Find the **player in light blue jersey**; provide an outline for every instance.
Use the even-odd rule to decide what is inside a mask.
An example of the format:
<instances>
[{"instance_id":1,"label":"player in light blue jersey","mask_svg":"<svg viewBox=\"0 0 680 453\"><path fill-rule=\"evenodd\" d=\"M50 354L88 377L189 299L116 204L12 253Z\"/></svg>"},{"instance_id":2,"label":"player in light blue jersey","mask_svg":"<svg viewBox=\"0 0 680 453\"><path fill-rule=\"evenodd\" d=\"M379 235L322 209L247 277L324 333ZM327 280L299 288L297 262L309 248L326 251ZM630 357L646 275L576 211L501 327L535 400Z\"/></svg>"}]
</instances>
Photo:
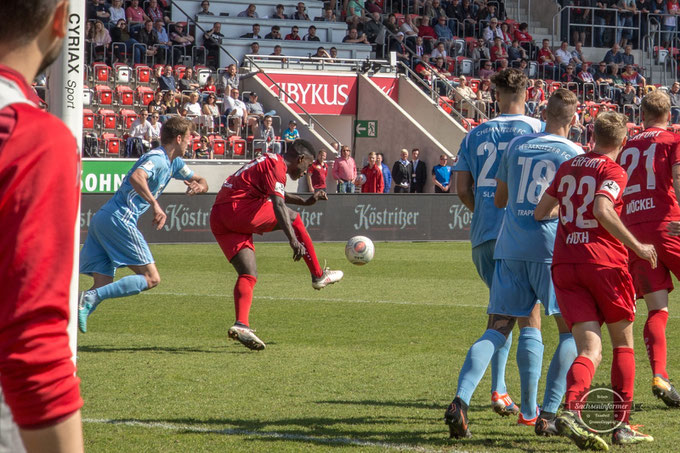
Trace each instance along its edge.
<instances>
[{"instance_id":1,"label":"player in light blue jersey","mask_svg":"<svg viewBox=\"0 0 680 453\"><path fill-rule=\"evenodd\" d=\"M506 208L494 255L496 262L491 291L488 313L508 318L506 327L496 331L506 336L517 320L520 330L517 357L521 386L521 411L517 423L535 427L536 435L556 435L555 416L566 390L566 375L577 354L575 342L560 313L551 279L551 265L557 227L557 218L539 222L534 219L534 210L544 192L552 182L558 169L563 162L583 153L582 149L566 138L576 120L577 96L569 90L559 88L551 96L544 114L546 118L546 132L518 137L511 142L502 158L496 177L498 183L495 199L496 206ZM546 316L554 316L559 332L559 342L548 371L543 406L539 417L537 405L537 389L542 367L543 349L539 301L543 303Z\"/></svg>"},{"instance_id":2,"label":"player in light blue jersey","mask_svg":"<svg viewBox=\"0 0 680 453\"><path fill-rule=\"evenodd\" d=\"M147 243L137 227L138 218L151 207L154 226L160 230L165 224L166 214L156 200L171 179L183 180L187 186L187 195L205 193L208 189L207 182L188 168L181 158L190 142L193 125L191 121L181 117L175 117L168 120L161 129L161 146L144 155L134 164L116 193L92 218L85 243L80 254L80 273L90 275L95 279L92 288L80 295L78 325L83 334L87 329L87 318L103 300L134 295L159 285L160 277ZM116 269L126 266L136 273L113 282Z\"/></svg>"},{"instance_id":3,"label":"player in light blue jersey","mask_svg":"<svg viewBox=\"0 0 680 453\"><path fill-rule=\"evenodd\" d=\"M518 136L540 132L543 128L542 122L524 115L528 79L520 70L506 69L494 75L492 81L496 87L496 95L501 115L472 129L462 142L455 168L457 172L457 189L460 199L473 214L471 229L472 258L480 276L488 288L492 287L494 263L493 253L504 210L496 208L493 203L496 187L495 175L501 158L509 142ZM507 393L504 376L506 363L512 341L511 328L507 337L494 330L506 324L508 320L490 315L485 333L469 350L459 376L456 397L445 412L445 423L449 426L451 438L470 437L467 425L467 409L474 390L483 376L490 361L492 366L492 408L501 415L516 414L519 410Z\"/></svg>"}]
</instances>

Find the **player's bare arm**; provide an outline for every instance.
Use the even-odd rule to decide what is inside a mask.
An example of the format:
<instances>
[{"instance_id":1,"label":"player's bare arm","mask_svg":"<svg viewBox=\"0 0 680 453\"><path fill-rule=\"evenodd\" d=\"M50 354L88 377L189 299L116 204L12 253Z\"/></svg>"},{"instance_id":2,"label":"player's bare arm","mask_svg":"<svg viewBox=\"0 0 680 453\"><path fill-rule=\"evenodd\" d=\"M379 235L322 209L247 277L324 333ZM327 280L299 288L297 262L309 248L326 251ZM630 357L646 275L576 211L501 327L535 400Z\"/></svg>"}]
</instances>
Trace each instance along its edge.
<instances>
[{"instance_id":1,"label":"player's bare arm","mask_svg":"<svg viewBox=\"0 0 680 453\"><path fill-rule=\"evenodd\" d=\"M558 205L558 200L545 192L539 202L534 211L534 218L538 221L549 220L553 219L557 217L559 208Z\"/></svg>"},{"instance_id":2,"label":"player's bare arm","mask_svg":"<svg viewBox=\"0 0 680 453\"><path fill-rule=\"evenodd\" d=\"M138 168L130 177L130 182L136 193L140 195L143 199L149 203L153 210L153 224L158 231L164 226L167 216L149 189L147 181L148 179L148 174L143 170Z\"/></svg>"},{"instance_id":3,"label":"player's bare arm","mask_svg":"<svg viewBox=\"0 0 680 453\"><path fill-rule=\"evenodd\" d=\"M657 262L657 256L656 251L653 245L640 243L624 225L615 211L612 201L607 197L603 195L596 195L593 207L593 215L606 230L625 245L636 253L641 258L649 261L652 268L656 268Z\"/></svg>"},{"instance_id":4,"label":"player's bare arm","mask_svg":"<svg viewBox=\"0 0 680 453\"><path fill-rule=\"evenodd\" d=\"M197 194L206 193L208 190L208 186L207 182L202 176L195 175L189 180L184 182L187 187L186 194L190 196L197 195Z\"/></svg>"},{"instance_id":5,"label":"player's bare arm","mask_svg":"<svg viewBox=\"0 0 680 453\"><path fill-rule=\"evenodd\" d=\"M508 202L508 188L507 184L503 181L496 178L497 186L494 198L494 205L500 209L505 208Z\"/></svg>"},{"instance_id":6,"label":"player's bare arm","mask_svg":"<svg viewBox=\"0 0 680 453\"><path fill-rule=\"evenodd\" d=\"M458 173L456 180L456 186L459 198L468 209L472 212L474 212L475 205L474 194L473 190L474 180L471 173L466 171L462 171Z\"/></svg>"},{"instance_id":7,"label":"player's bare arm","mask_svg":"<svg viewBox=\"0 0 680 453\"><path fill-rule=\"evenodd\" d=\"M321 190L321 191L316 192L309 197L305 199L293 194L285 193L285 203L296 205L302 205L307 206L315 204L319 200L327 200L328 198L326 192Z\"/></svg>"},{"instance_id":8,"label":"player's bare arm","mask_svg":"<svg viewBox=\"0 0 680 453\"><path fill-rule=\"evenodd\" d=\"M292 227L288 209L285 204L286 200L285 200L279 196L271 195L270 200L272 201L274 213L277 220L278 226L285 234L294 253L293 257L294 261L298 261L303 257L306 252L304 245L297 240ZM288 198L289 194L286 194L286 198Z\"/></svg>"}]
</instances>

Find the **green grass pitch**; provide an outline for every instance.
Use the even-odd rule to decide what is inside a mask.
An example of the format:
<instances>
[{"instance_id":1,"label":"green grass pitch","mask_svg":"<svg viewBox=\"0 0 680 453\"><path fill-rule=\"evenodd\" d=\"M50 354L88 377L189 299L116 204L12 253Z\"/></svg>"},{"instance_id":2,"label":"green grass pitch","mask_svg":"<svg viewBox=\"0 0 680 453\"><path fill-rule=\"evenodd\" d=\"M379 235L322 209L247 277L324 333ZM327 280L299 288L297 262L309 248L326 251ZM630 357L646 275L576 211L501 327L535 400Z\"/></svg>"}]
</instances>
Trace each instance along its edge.
<instances>
[{"instance_id":1,"label":"green grass pitch","mask_svg":"<svg viewBox=\"0 0 680 453\"><path fill-rule=\"evenodd\" d=\"M532 428L516 425L516 418L500 418L489 409L490 372L485 375L471 403L469 414L473 439L450 441L442 416L455 391L457 376L468 348L485 329L487 292L471 264L469 243L376 243L376 258L366 267L353 266L344 259L344 244L317 244L319 259L345 271L344 281L318 292L313 290L305 264L292 262L288 244L257 244L259 273L250 320L268 349L255 353L228 339L225 333L234 320L232 289L236 275L216 245L163 245L151 246L163 280L159 287L135 297L105 301L89 319L89 333L79 335L78 368L85 405L83 411L86 450L93 452L156 452L445 451L544 452L577 450L567 439L535 437ZM625 452L650 451L678 452L680 411L667 409L650 392L651 374L641 337L647 310L641 302L636 327L636 400L644 409L634 414L632 423L644 425L643 431L656 437L655 444L626 448ZM680 376L677 304L677 293L672 293L669 326L669 370L671 378ZM558 337L553 320L543 318L544 377ZM519 380L515 362L516 340L507 365L507 380L512 397L519 403ZM594 382L609 382L611 345L604 333L604 357ZM83 276L80 289L88 288L92 280ZM544 379L539 388L539 404L544 390Z\"/></svg>"}]
</instances>

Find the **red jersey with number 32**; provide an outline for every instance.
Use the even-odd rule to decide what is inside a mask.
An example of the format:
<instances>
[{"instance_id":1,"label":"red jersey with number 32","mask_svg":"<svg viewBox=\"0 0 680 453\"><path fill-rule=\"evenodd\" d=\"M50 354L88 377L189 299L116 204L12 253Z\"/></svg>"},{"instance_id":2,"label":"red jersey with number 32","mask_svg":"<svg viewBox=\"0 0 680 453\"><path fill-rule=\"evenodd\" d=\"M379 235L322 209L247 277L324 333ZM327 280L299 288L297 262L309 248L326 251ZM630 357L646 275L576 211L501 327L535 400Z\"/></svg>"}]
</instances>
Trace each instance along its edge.
<instances>
[{"instance_id":1,"label":"red jersey with number 32","mask_svg":"<svg viewBox=\"0 0 680 453\"><path fill-rule=\"evenodd\" d=\"M573 158L561 165L551 185L545 192L558 199L560 210L559 214L560 220L557 231L552 264L575 263L591 263L611 267L627 266L628 256L623 244L600 225L593 215L593 206L596 195L604 195L613 202L615 210L619 216L623 205L622 194L626 186L627 176L622 167L608 157L592 152Z\"/></svg>"},{"instance_id":2,"label":"red jersey with number 32","mask_svg":"<svg viewBox=\"0 0 680 453\"><path fill-rule=\"evenodd\" d=\"M680 220L680 208L677 203L676 196L673 186L672 167L680 162L680 136L660 128L650 128L630 139L618 159L619 164L626 170L628 177L628 183L623 195L624 206L621 217L625 225L631 225L647 222L659 223L674 220Z\"/></svg>"},{"instance_id":3,"label":"red jersey with number 32","mask_svg":"<svg viewBox=\"0 0 680 453\"><path fill-rule=\"evenodd\" d=\"M270 153L265 153L260 157L246 164L235 173L227 178L216 198L215 205L251 198L267 199L272 195L285 198L285 186L287 175L287 167L282 156Z\"/></svg>"}]
</instances>

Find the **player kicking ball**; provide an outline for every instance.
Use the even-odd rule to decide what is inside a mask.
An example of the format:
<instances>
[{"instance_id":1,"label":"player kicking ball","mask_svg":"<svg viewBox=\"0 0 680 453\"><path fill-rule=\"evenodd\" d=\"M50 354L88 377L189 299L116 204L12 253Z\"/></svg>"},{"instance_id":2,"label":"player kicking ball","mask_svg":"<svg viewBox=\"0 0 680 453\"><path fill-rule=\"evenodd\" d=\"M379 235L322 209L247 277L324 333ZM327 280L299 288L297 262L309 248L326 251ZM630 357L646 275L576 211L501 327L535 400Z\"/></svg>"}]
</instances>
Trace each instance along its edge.
<instances>
[{"instance_id":1,"label":"player kicking ball","mask_svg":"<svg viewBox=\"0 0 680 453\"><path fill-rule=\"evenodd\" d=\"M651 436L639 432L628 423L634 390L635 362L633 346L633 321L635 317L635 292L632 280L627 268L628 254L624 245L655 268L657 257L654 246L640 243L618 218L623 206L623 192L626 187L627 175L615 161L626 142L626 116L613 112L608 112L598 116L594 126L595 147L593 151L570 160L561 165L552 183L535 209L535 219L540 220L548 217L559 204L559 220L553 258L552 277L560 310L575 339L578 355L568 372L564 412L554 422L560 434L569 437L581 449L608 450L608 445L601 437L589 431L583 424L580 412L601 357L601 324L606 322L613 348L613 360L611 374L612 390L622 397L622 403L614 405L614 419L619 423L612 433L612 443L617 444L629 444L654 441Z\"/></svg>"},{"instance_id":2,"label":"player kicking ball","mask_svg":"<svg viewBox=\"0 0 680 453\"><path fill-rule=\"evenodd\" d=\"M460 199L473 214L471 228L472 259L482 280L491 289L494 270L494 250L504 212L493 204L493 200L496 189L495 173L508 143L516 136L540 132L543 128L542 122L524 115L528 78L518 69L506 69L493 76L492 80L496 87L497 98L501 115L478 126L468 133L461 145L458 160L454 169L457 173L457 189ZM445 412L445 422L449 427L451 438L470 437L466 413L472 395L490 363L492 370L492 409L502 416L519 413L518 408L507 393L505 381L505 369L512 340L511 327L508 331L507 337L497 331L505 327L507 319L490 314L485 332L469 350L459 376L456 397Z\"/></svg>"},{"instance_id":3,"label":"player kicking ball","mask_svg":"<svg viewBox=\"0 0 680 453\"><path fill-rule=\"evenodd\" d=\"M344 272L320 268L312 241L298 213L287 207L285 203L300 205L312 205L318 200L327 200L325 191L317 192L307 199L286 193L284 189L287 176L295 181L303 176L316 157L311 144L305 140L299 139L288 145L284 155L266 153L245 165L226 180L217 196L211 212L210 222L212 231L223 252L238 274L234 290L236 322L228 331L229 337L240 342L249 349L262 350L266 345L249 326L249 315L257 273L253 234L261 234L279 229L283 230L293 251L294 262L303 259L309 268L312 278L312 287L318 290L341 280Z\"/></svg>"},{"instance_id":4,"label":"player kicking ball","mask_svg":"<svg viewBox=\"0 0 680 453\"><path fill-rule=\"evenodd\" d=\"M670 382L667 371L666 328L668 317L668 293L674 289L670 273L680 276L680 208L677 203L680 192L680 136L665 130L671 114L669 97L661 91L654 91L643 98L641 105L642 120L646 130L630 139L619 157L619 163L628 172L628 184L623 196L624 207L621 218L626 227L641 241L653 244L658 254L658 266L654 269L644 260L630 253L629 268L638 298L644 298L648 309L648 315L643 334L652 372L652 392L669 407L680 407L680 395Z\"/></svg>"},{"instance_id":5,"label":"player kicking ball","mask_svg":"<svg viewBox=\"0 0 680 453\"><path fill-rule=\"evenodd\" d=\"M139 159L125 177L121 186L114 195L92 218L86 240L80 254L80 273L90 275L95 279L91 289L80 294L78 321L79 328L84 334L87 330L87 319L103 300L112 298L127 297L155 287L160 283L160 277L147 243L137 227L138 218L151 207L153 214L153 224L159 230L164 226L167 216L156 199L162 192L171 178L183 180L188 187L186 193L190 196L206 192L208 188L207 182L187 167L181 157L184 153L191 139L193 123L185 118L172 117L161 128L161 147L152 150ZM113 283L116 268L128 266L136 275L126 276Z\"/></svg>"},{"instance_id":6,"label":"player kicking ball","mask_svg":"<svg viewBox=\"0 0 680 453\"><path fill-rule=\"evenodd\" d=\"M494 255L496 262L488 309L488 313L507 319L507 323L496 331L506 337L517 321L520 331L516 355L521 385L521 409L517 423L535 427L536 435L558 435L554 422L556 414L565 392L567 372L577 354L575 342L559 312L551 277L551 265L558 220L535 221L533 213L543 193L551 183L560 164L584 152L567 138L571 128L577 120L576 111L578 100L575 94L565 89L558 89L551 95L544 114L546 122L545 133L524 135L512 140L503 156L496 174L497 186L494 202L498 208L506 208ZM559 343L553 355L548 371L543 405L539 416L537 404L538 383L541 375L544 348L542 339L539 301L543 303L546 316L554 316L559 334Z\"/></svg>"}]
</instances>

